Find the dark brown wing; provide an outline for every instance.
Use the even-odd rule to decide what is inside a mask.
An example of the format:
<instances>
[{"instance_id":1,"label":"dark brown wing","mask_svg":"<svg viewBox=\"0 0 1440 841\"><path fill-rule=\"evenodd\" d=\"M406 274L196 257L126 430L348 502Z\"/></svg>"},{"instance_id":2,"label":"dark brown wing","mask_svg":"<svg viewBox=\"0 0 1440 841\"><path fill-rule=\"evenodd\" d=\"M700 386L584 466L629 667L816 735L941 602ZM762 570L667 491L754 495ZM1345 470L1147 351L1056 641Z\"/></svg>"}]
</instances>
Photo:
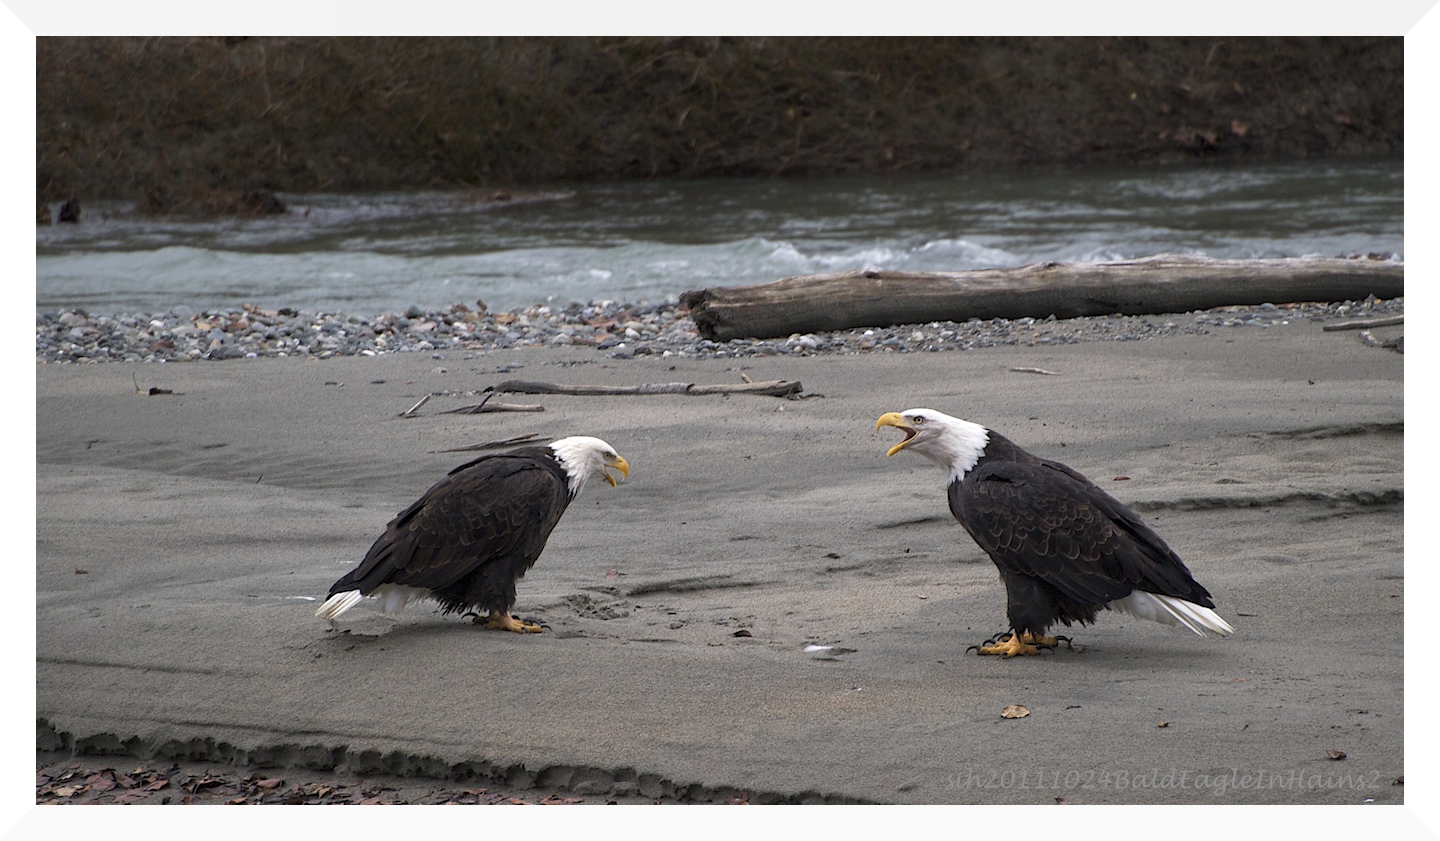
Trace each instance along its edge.
<instances>
[{"instance_id":1,"label":"dark brown wing","mask_svg":"<svg viewBox=\"0 0 1440 841\"><path fill-rule=\"evenodd\" d=\"M357 589L366 594L387 583L435 589L445 587L481 569L500 564L517 578L537 559L570 499L563 471L548 455L512 454L488 456L456 469L391 521L357 568L331 586L330 594Z\"/></svg>"},{"instance_id":2,"label":"dark brown wing","mask_svg":"<svg viewBox=\"0 0 1440 841\"><path fill-rule=\"evenodd\" d=\"M949 497L952 513L999 567L1041 579L1072 600L1086 605L1100 605L1138 590L1176 596L1207 607L1214 607L1208 592L1194 580L1180 558L1132 511L1077 472L1060 463L1035 458L1031 461L982 461L959 482L951 483Z\"/></svg>"}]
</instances>

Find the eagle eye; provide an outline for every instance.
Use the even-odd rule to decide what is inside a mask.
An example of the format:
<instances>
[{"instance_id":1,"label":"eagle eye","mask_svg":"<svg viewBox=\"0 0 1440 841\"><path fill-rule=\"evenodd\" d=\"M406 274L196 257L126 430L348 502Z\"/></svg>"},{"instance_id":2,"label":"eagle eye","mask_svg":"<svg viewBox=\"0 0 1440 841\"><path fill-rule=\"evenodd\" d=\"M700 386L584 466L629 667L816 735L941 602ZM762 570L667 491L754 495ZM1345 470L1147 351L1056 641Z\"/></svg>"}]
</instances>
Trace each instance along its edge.
<instances>
[{"instance_id":1,"label":"eagle eye","mask_svg":"<svg viewBox=\"0 0 1440 841\"><path fill-rule=\"evenodd\" d=\"M922 425L925 421L925 417L917 415L912 418L913 423L917 426Z\"/></svg>"}]
</instances>

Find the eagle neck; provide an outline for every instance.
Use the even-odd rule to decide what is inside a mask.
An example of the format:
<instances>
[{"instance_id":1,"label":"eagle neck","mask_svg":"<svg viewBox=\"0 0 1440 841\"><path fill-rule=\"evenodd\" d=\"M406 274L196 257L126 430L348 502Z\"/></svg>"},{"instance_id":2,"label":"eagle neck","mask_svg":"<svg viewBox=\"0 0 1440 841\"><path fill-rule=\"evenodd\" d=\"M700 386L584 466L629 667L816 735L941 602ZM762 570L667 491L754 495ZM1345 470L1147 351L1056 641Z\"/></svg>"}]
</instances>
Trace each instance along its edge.
<instances>
[{"instance_id":1,"label":"eagle neck","mask_svg":"<svg viewBox=\"0 0 1440 841\"><path fill-rule=\"evenodd\" d=\"M969 421L954 419L938 442L944 455L940 462L949 468L949 481L954 482L961 481L968 472L973 469L984 456L990 440L990 432L984 427Z\"/></svg>"},{"instance_id":2,"label":"eagle neck","mask_svg":"<svg viewBox=\"0 0 1440 841\"><path fill-rule=\"evenodd\" d=\"M562 442L555 442L563 446L551 445L551 449L557 462L565 474L569 495L572 500L580 494L587 480L590 470L583 453L574 451L564 446Z\"/></svg>"}]
</instances>

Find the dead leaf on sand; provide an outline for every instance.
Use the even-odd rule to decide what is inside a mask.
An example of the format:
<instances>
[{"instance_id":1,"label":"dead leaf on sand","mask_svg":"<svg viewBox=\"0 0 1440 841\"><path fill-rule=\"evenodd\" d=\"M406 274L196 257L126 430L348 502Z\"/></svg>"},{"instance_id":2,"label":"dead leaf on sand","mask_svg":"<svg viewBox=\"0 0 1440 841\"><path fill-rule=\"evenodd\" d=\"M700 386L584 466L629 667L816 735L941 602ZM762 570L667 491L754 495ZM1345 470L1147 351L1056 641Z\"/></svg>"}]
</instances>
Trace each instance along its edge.
<instances>
[{"instance_id":1,"label":"dead leaf on sand","mask_svg":"<svg viewBox=\"0 0 1440 841\"><path fill-rule=\"evenodd\" d=\"M583 802L581 798L567 797L551 794L538 802L542 805L564 805L579 804Z\"/></svg>"}]
</instances>

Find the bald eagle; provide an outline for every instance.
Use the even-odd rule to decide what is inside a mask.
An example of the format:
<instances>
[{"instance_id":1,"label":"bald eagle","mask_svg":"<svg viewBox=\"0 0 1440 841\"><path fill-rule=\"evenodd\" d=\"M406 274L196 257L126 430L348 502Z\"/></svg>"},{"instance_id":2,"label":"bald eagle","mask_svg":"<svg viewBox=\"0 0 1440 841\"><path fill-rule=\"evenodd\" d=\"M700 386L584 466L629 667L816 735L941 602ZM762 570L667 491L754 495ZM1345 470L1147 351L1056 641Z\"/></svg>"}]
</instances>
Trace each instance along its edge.
<instances>
[{"instance_id":1,"label":"bald eagle","mask_svg":"<svg viewBox=\"0 0 1440 841\"><path fill-rule=\"evenodd\" d=\"M1203 637L1207 631L1224 637L1235 629L1214 612L1211 594L1195 580L1181 559L1135 513L1078 472L1064 464L1032 455L993 430L934 410L921 408L883 414L875 427L892 426L904 432L904 438L888 450L887 456L908 449L939 463L949 474L948 499L951 513L994 562L1007 589L1009 632L976 647L980 654L1039 654L1042 647L1053 649L1061 638L1044 636L1052 624L1092 623L1100 609L1112 609L1168 625L1181 624Z\"/></svg>"},{"instance_id":2,"label":"bald eagle","mask_svg":"<svg viewBox=\"0 0 1440 841\"><path fill-rule=\"evenodd\" d=\"M516 583L537 560L560 517L591 476L603 477L612 487L617 484L609 469L628 477L629 465L609 444L595 437L563 437L545 447L528 447L482 457L457 467L391 521L356 568L337 581L315 615L331 621L369 595L380 599L383 613L399 613L409 601L427 597L438 601L445 614L469 610L488 612L486 628L519 632L541 632L541 625L513 618L509 612L516 598Z\"/></svg>"}]
</instances>

